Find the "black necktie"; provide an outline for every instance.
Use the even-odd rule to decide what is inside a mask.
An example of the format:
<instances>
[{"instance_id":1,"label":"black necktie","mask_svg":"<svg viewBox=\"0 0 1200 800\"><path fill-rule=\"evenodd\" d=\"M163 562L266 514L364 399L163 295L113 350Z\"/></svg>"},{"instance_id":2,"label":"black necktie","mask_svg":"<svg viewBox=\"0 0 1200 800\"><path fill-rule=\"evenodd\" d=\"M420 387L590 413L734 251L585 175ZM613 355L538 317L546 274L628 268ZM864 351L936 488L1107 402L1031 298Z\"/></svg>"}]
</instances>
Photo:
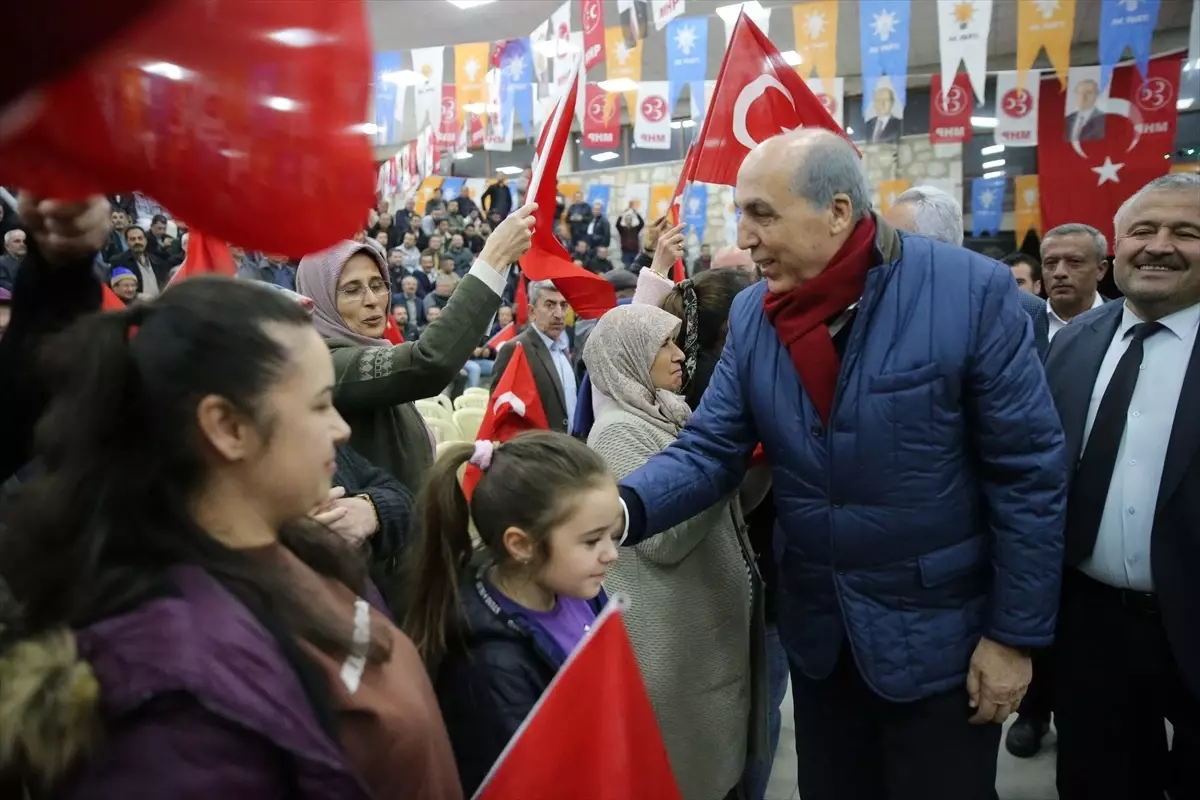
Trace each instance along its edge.
<instances>
[{"instance_id":1,"label":"black necktie","mask_svg":"<svg viewBox=\"0 0 1200 800\"><path fill-rule=\"evenodd\" d=\"M1075 565L1090 557L1094 548L1131 402L1143 360L1145 339L1164 329L1160 322L1138 323L1130 329L1132 338L1114 371L1102 398L1082 457L1077 468L1069 499L1066 529L1066 559L1068 564Z\"/></svg>"}]
</instances>

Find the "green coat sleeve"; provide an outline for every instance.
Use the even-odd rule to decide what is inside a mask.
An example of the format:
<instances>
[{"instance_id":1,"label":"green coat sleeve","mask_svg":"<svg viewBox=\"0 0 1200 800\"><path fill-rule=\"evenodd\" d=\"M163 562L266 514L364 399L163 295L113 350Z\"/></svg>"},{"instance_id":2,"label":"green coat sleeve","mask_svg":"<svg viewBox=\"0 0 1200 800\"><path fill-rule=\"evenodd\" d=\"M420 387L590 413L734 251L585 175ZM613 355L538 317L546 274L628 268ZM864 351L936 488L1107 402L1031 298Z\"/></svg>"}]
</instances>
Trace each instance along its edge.
<instances>
[{"instance_id":1,"label":"green coat sleeve","mask_svg":"<svg viewBox=\"0 0 1200 800\"><path fill-rule=\"evenodd\" d=\"M448 386L470 358L500 305L501 298L479 278L468 275L460 284L439 318L429 325L417 341L384 347L345 347L334 350L334 362L336 374L335 405L344 413L356 413L432 397Z\"/></svg>"}]
</instances>

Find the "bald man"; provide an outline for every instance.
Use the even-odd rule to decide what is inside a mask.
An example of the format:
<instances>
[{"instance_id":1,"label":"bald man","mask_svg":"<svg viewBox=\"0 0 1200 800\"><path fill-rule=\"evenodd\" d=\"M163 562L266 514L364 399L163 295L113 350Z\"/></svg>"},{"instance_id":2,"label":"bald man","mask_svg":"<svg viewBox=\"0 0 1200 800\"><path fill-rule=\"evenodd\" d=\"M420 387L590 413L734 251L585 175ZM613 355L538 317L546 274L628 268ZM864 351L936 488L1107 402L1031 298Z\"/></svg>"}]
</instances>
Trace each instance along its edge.
<instances>
[{"instance_id":1,"label":"bald man","mask_svg":"<svg viewBox=\"0 0 1200 800\"><path fill-rule=\"evenodd\" d=\"M735 195L742 208L737 245L748 251L765 278L737 296L731 311L724 351L700 406L675 443L621 482L629 545L695 516L736 490L759 441L772 468L779 566L778 625L790 664L795 712L800 796L808 800L993 800L1000 725L1019 703L1032 673L1027 650L1051 644L1059 593L1066 471L1063 435L1012 276L1005 266L969 250L898 231L872 211L861 163L851 144L826 130L804 129L765 141L747 156L739 172Z\"/></svg>"}]
</instances>

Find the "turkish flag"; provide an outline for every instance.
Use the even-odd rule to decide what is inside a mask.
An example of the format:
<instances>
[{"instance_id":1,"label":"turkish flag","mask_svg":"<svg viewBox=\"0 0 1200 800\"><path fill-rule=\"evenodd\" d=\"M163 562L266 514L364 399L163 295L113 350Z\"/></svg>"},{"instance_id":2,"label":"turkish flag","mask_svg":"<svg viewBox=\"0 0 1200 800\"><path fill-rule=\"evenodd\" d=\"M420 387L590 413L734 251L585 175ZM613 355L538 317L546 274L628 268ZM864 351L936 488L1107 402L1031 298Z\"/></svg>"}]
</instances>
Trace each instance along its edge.
<instances>
[{"instance_id":1,"label":"turkish flag","mask_svg":"<svg viewBox=\"0 0 1200 800\"><path fill-rule=\"evenodd\" d=\"M549 430L549 425L525 351L519 341L508 346L513 349L512 355L499 380L493 387L487 411L476 436L477 440L500 442L508 441L518 434L530 430ZM469 499L481 475L476 467L469 465L463 476L463 488L465 496Z\"/></svg>"},{"instance_id":2,"label":"turkish flag","mask_svg":"<svg viewBox=\"0 0 1200 800\"><path fill-rule=\"evenodd\" d=\"M531 248L520 262L523 273L530 281L552 280L556 288L565 296L580 319L596 319L616 305L615 289L608 280L573 264L570 255L555 235L555 213L557 198L557 177L562 157L570 137L570 128L576 105L579 81L578 63L539 138L526 197L537 203Z\"/></svg>"},{"instance_id":3,"label":"turkish flag","mask_svg":"<svg viewBox=\"0 0 1200 800\"><path fill-rule=\"evenodd\" d=\"M517 287L514 295L514 303L515 307L514 312L517 326L524 326L528 321L528 295L527 280L523 272L519 279Z\"/></svg>"},{"instance_id":4,"label":"turkish flag","mask_svg":"<svg viewBox=\"0 0 1200 800\"><path fill-rule=\"evenodd\" d=\"M779 52L756 24L742 10L737 21L719 71L709 110L700 133L694 181L735 186L737 172L749 151L760 142L779 133L802 127L822 127L849 139L841 128L792 67L786 64Z\"/></svg>"},{"instance_id":5,"label":"turkish flag","mask_svg":"<svg viewBox=\"0 0 1200 800\"><path fill-rule=\"evenodd\" d=\"M677 800L681 797L622 617L623 597L614 597L575 651L568 658L503 753L475 797L479 800L627 800L634 798Z\"/></svg>"},{"instance_id":6,"label":"turkish flag","mask_svg":"<svg viewBox=\"0 0 1200 800\"><path fill-rule=\"evenodd\" d=\"M180 268L171 279L170 286L191 277L208 274L236 276L237 268L226 242L203 234L199 231L189 230L187 255Z\"/></svg>"},{"instance_id":7,"label":"turkish flag","mask_svg":"<svg viewBox=\"0 0 1200 800\"><path fill-rule=\"evenodd\" d=\"M1046 229L1070 222L1085 223L1103 231L1111 231L1112 219L1122 203L1150 180L1168 173L1175 140L1182 53L1152 59L1144 79L1133 64L1113 70L1108 99L1104 102L1103 137L1087 140L1069 140L1065 130L1066 92L1057 78L1043 80L1040 87L1038 150L1040 200L1043 223Z\"/></svg>"},{"instance_id":8,"label":"turkish flag","mask_svg":"<svg viewBox=\"0 0 1200 800\"><path fill-rule=\"evenodd\" d=\"M499 348L505 342L513 340L517 336L516 323L510 322L502 328L492 337L487 341L487 347L494 350Z\"/></svg>"},{"instance_id":9,"label":"turkish flag","mask_svg":"<svg viewBox=\"0 0 1200 800\"><path fill-rule=\"evenodd\" d=\"M102 284L102 300L101 311L121 311L126 308L126 304L116 295L108 284Z\"/></svg>"},{"instance_id":10,"label":"turkish flag","mask_svg":"<svg viewBox=\"0 0 1200 800\"><path fill-rule=\"evenodd\" d=\"M693 180L693 174L695 169L696 155L695 140L688 149L683 168L675 189L669 211L673 227L679 224L682 197L686 189L687 184ZM682 258L677 258L672 270L672 281L678 283L686 279L686 268Z\"/></svg>"},{"instance_id":11,"label":"turkish flag","mask_svg":"<svg viewBox=\"0 0 1200 800\"><path fill-rule=\"evenodd\" d=\"M396 323L394 318L389 314L386 320L384 334L384 338L393 345L399 344L404 342L404 338Z\"/></svg>"}]
</instances>

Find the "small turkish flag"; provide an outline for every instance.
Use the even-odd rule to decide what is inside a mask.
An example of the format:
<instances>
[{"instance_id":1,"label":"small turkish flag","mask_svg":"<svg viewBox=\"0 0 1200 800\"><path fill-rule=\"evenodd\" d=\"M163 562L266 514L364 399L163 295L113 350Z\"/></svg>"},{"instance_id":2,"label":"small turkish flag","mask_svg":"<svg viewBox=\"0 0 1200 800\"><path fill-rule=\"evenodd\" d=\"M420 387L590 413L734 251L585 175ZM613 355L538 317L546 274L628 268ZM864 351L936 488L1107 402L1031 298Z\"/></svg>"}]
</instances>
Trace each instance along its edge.
<instances>
[{"instance_id":1,"label":"small turkish flag","mask_svg":"<svg viewBox=\"0 0 1200 800\"><path fill-rule=\"evenodd\" d=\"M516 334L516 323L509 323L502 328L492 337L487 341L487 347L493 349L498 349L500 345L515 338Z\"/></svg>"},{"instance_id":2,"label":"small turkish flag","mask_svg":"<svg viewBox=\"0 0 1200 800\"><path fill-rule=\"evenodd\" d=\"M1039 191L1043 224L1046 230L1068 222L1085 223L1103 231L1110 231L1114 215L1126 199L1151 180L1168 172L1175 140L1182 53L1152 59L1144 79L1133 64L1113 70L1108 99L1095 105L1101 122L1067 127L1065 109L1067 95L1057 78L1041 81L1038 134Z\"/></svg>"},{"instance_id":3,"label":"small turkish flag","mask_svg":"<svg viewBox=\"0 0 1200 800\"><path fill-rule=\"evenodd\" d=\"M235 276L237 272L236 265L226 243L221 240L205 235L198 231L190 230L188 234L188 245L187 254L183 263L169 283L173 285L196 275L212 274Z\"/></svg>"},{"instance_id":4,"label":"small turkish flag","mask_svg":"<svg viewBox=\"0 0 1200 800\"><path fill-rule=\"evenodd\" d=\"M636 798L676 800L681 797L621 614L627 601L618 595L611 600L577 649L570 655L501 756L475 797L479 800L625 800Z\"/></svg>"},{"instance_id":5,"label":"small turkish flag","mask_svg":"<svg viewBox=\"0 0 1200 800\"><path fill-rule=\"evenodd\" d=\"M404 339L403 335L395 321L394 317L389 314L386 319L384 333L384 339L394 345L403 343Z\"/></svg>"},{"instance_id":6,"label":"small turkish flag","mask_svg":"<svg viewBox=\"0 0 1200 800\"><path fill-rule=\"evenodd\" d=\"M557 200L557 177L562 157L570 137L570 129L575 110L579 85L577 64L539 139L526 197L537 203L531 248L520 262L523 273L530 281L553 280L556 289L565 296L579 318L596 319L616 305L615 289L608 280L574 264L570 255L555 235L555 212Z\"/></svg>"},{"instance_id":7,"label":"small turkish flag","mask_svg":"<svg viewBox=\"0 0 1200 800\"><path fill-rule=\"evenodd\" d=\"M101 311L121 311L126 308L126 304L116 295L107 283L102 286L102 300Z\"/></svg>"},{"instance_id":8,"label":"small turkish flag","mask_svg":"<svg viewBox=\"0 0 1200 800\"><path fill-rule=\"evenodd\" d=\"M775 135L801 127L822 127L850 139L792 67L787 64L768 38L743 10L738 18L718 74L710 107L701 130L693 180L735 186L738 169L749 151L760 142Z\"/></svg>"},{"instance_id":9,"label":"small turkish flag","mask_svg":"<svg viewBox=\"0 0 1200 800\"><path fill-rule=\"evenodd\" d=\"M693 179L693 174L695 169L696 153L695 140L688 149L682 171L675 188L669 211L672 226L679 224L681 206L683 197L687 186ZM677 258L672 270L672 281L678 283L686 279L686 268L682 258Z\"/></svg>"},{"instance_id":10,"label":"small turkish flag","mask_svg":"<svg viewBox=\"0 0 1200 800\"><path fill-rule=\"evenodd\" d=\"M510 345L513 350L511 357L498 382L493 386L488 408L477 434L476 439L498 442L508 441L518 434L528 430L548 430L549 426L528 359L520 342ZM469 499L481 474L476 467L469 465L463 477L463 489L465 496Z\"/></svg>"}]
</instances>

